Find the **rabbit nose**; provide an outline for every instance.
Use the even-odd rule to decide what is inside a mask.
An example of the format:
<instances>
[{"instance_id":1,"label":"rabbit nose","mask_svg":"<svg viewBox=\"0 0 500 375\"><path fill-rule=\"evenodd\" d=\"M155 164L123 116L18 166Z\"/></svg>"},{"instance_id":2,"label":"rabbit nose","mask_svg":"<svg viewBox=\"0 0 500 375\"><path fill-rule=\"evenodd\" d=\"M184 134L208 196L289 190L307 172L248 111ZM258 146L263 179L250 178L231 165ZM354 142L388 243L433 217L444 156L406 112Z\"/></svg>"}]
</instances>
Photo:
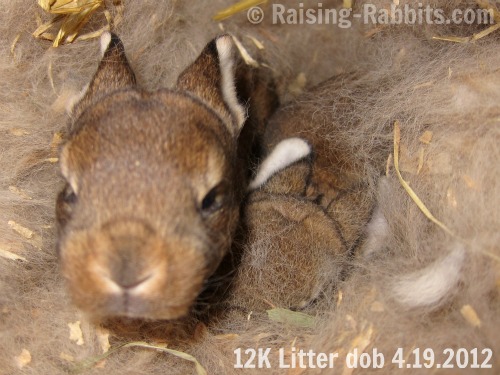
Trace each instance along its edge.
<instances>
[{"instance_id":1,"label":"rabbit nose","mask_svg":"<svg viewBox=\"0 0 500 375\"><path fill-rule=\"evenodd\" d=\"M107 233L108 239L107 260L108 277L122 289L132 289L142 284L152 276L157 263L151 260L158 258L153 255L155 251L154 241L152 240L155 236L154 231L146 223L135 220L128 219L111 222L105 225L103 229Z\"/></svg>"},{"instance_id":2,"label":"rabbit nose","mask_svg":"<svg viewBox=\"0 0 500 375\"><path fill-rule=\"evenodd\" d=\"M152 271L146 262L144 253L147 252L147 245L140 239L128 237L123 237L118 240L120 241L115 241L113 255L109 265L110 269L111 279L123 289L131 289L141 284L147 280L152 276Z\"/></svg>"}]
</instances>

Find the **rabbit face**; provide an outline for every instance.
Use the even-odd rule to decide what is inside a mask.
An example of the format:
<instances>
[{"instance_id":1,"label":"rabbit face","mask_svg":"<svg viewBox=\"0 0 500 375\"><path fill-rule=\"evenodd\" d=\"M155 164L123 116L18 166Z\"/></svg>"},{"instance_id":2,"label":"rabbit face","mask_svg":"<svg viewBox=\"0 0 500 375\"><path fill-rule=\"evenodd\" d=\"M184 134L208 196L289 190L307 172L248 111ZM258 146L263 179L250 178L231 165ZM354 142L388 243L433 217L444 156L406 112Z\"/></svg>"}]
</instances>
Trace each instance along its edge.
<instances>
[{"instance_id":1,"label":"rabbit face","mask_svg":"<svg viewBox=\"0 0 500 375\"><path fill-rule=\"evenodd\" d=\"M237 177L236 139L245 117L235 98L227 66L230 57L228 39L223 37L211 43L196 62L182 74L177 88L149 93L130 85L134 78L123 79L123 72L128 72L122 51L115 60L111 59L122 42L110 44L96 75L81 103L87 104L85 108L76 108L80 112L68 141L61 152L61 172L69 183L58 199L57 210L60 227L59 247L62 269L74 301L77 306L95 316L119 316L154 319L175 319L185 315L228 249L238 220L239 192L234 182ZM99 94L100 88L94 86L103 82L102 72L111 69L110 86L122 79L126 84L109 93ZM205 73L198 88L194 85L200 69ZM110 61L119 64L119 70L108 66ZM209 74L213 74L210 82L202 82ZM222 103L217 103L218 94Z\"/></svg>"}]
</instances>

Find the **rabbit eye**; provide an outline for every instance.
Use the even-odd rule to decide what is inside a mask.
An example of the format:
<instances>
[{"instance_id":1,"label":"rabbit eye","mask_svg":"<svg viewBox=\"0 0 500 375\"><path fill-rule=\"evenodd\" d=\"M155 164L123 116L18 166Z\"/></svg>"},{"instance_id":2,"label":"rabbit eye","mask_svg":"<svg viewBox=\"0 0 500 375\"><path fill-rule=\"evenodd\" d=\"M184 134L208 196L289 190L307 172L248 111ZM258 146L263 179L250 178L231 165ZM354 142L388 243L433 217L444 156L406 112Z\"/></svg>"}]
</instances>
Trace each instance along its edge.
<instances>
[{"instance_id":1,"label":"rabbit eye","mask_svg":"<svg viewBox=\"0 0 500 375\"><path fill-rule=\"evenodd\" d=\"M61 191L57 199L56 210L56 216L59 223L61 227L64 227L71 218L73 211L74 206L77 201L77 197L70 185L66 184L65 188Z\"/></svg>"},{"instance_id":2,"label":"rabbit eye","mask_svg":"<svg viewBox=\"0 0 500 375\"><path fill-rule=\"evenodd\" d=\"M69 184L68 184L66 188L64 189L63 194L63 199L65 203L69 204L73 204L76 202L77 198L75 193Z\"/></svg>"},{"instance_id":3,"label":"rabbit eye","mask_svg":"<svg viewBox=\"0 0 500 375\"><path fill-rule=\"evenodd\" d=\"M205 195L200 204L200 208L203 214L210 214L220 209L223 205L224 197L221 191L220 185L213 188Z\"/></svg>"}]
</instances>

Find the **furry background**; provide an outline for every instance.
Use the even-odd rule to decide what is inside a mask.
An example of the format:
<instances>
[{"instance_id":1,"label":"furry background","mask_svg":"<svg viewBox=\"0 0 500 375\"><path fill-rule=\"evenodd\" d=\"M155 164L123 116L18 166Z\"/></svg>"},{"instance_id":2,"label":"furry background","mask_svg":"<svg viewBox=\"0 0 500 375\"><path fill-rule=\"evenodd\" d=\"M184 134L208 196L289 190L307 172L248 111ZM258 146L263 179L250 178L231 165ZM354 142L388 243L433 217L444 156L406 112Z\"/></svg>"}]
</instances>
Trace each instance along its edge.
<instances>
[{"instance_id":1,"label":"furry background","mask_svg":"<svg viewBox=\"0 0 500 375\"><path fill-rule=\"evenodd\" d=\"M345 115L346 124L357 123L356 132L331 130L331 138L340 139L352 153L351 158L369 163L375 153L391 154L392 126L399 119L402 133L401 166L402 174L433 214L448 226L456 236L451 236L427 219L403 189L390 162L385 180L377 191L379 211L387 223L384 230L372 229L371 233L381 233L367 253L356 258L349 277L318 305L304 309L315 318L312 328L272 321L262 309L249 315L234 312L208 327L198 326L196 344L184 339L168 346L194 355L210 374L234 373L234 348L300 348L339 353L341 358L354 347L371 353L375 347L389 363L399 346L412 361L411 350L433 348L438 362L444 363L444 348L493 349L491 363L498 373L500 342L500 234L499 144L500 138L500 55L498 31L473 43L463 44L432 40L432 36L469 36L486 26L381 26L353 24L353 28L341 29L331 25L273 25L269 16L259 25L250 25L244 12L223 22L224 29L237 35L256 59L265 61L275 75L283 103L293 99L305 83L308 88L333 75L351 71L365 71L363 90L352 90L352 82L347 81L343 93L352 97L353 106ZM55 244L54 201L62 183L56 160L58 143L56 133L64 131L67 120L65 103L87 83L98 65L99 51L97 39L52 48L50 42L32 38L38 16L47 19L36 3L19 0L0 3L0 96L0 249L21 256L21 260L0 258L0 374L64 374L106 350L108 339L111 346L130 341L131 335L109 334L94 325L72 307L59 274ZM222 31L210 16L233 2L227 1L174 1L124 1L124 18L117 28L140 83L149 88L172 85L180 71L194 59L208 41ZM192 363L164 353L138 348L123 348L83 371L98 374L196 373ZM447 9L477 7L475 1L422 1ZM142 338L151 342L170 342L161 322ZM315 106L316 120L328 127L330 109L319 102ZM278 370L273 354L274 370L252 370L256 373L321 373L312 369ZM79 322L83 337L70 336L69 323ZM88 29L102 26L105 19L97 14ZM353 372L340 364L331 373L348 374ZM261 40L265 48L259 51L247 36ZM323 1L323 8L342 6L340 1ZM426 130L432 132L431 142L419 140ZM380 7L390 5L389 1L373 0ZM412 373L419 370L403 369L391 373ZM477 372L469 367L456 373ZM113 13L116 9L110 1L107 6ZM287 285L277 286L286 293ZM298 3L287 1L290 8ZM306 248L302 262L307 262Z\"/></svg>"}]
</instances>

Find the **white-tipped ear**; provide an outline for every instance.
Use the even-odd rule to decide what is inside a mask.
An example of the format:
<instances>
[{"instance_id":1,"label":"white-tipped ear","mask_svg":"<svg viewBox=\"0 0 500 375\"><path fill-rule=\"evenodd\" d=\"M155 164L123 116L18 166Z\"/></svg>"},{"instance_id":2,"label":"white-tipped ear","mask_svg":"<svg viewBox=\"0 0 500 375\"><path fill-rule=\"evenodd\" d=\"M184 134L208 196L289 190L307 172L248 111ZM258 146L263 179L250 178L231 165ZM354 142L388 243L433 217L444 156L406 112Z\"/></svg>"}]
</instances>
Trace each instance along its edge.
<instances>
[{"instance_id":1,"label":"white-tipped ear","mask_svg":"<svg viewBox=\"0 0 500 375\"><path fill-rule=\"evenodd\" d=\"M277 144L271 153L262 163L255 177L251 182L248 188L249 191L255 190L263 185L271 176L290 165L306 157L311 154L312 150L309 144L301 138L288 138Z\"/></svg>"},{"instance_id":2,"label":"white-tipped ear","mask_svg":"<svg viewBox=\"0 0 500 375\"><path fill-rule=\"evenodd\" d=\"M216 44L219 60L222 79L222 83L221 87L223 98L236 122L237 127L241 128L246 118L246 112L243 106L239 102L236 93L235 80L234 53L235 55L234 44L231 36L225 35L220 37L216 40Z\"/></svg>"},{"instance_id":3,"label":"white-tipped ear","mask_svg":"<svg viewBox=\"0 0 500 375\"><path fill-rule=\"evenodd\" d=\"M438 306L440 301L444 301L460 280L460 272L465 259L465 247L461 244L457 243L453 247L451 251L446 257L437 260L424 269L415 272L398 278L394 283L392 287L393 296L399 301L398 302L411 308L423 307Z\"/></svg>"},{"instance_id":4,"label":"white-tipped ear","mask_svg":"<svg viewBox=\"0 0 500 375\"><path fill-rule=\"evenodd\" d=\"M236 49L232 37L228 35L222 35L209 42L194 62L183 71L178 77L176 88L180 90L192 93L217 114L222 119L224 124L236 140L239 135L241 130L246 119L246 112L245 107L238 101L236 86Z\"/></svg>"},{"instance_id":5,"label":"white-tipped ear","mask_svg":"<svg viewBox=\"0 0 500 375\"><path fill-rule=\"evenodd\" d=\"M72 114L75 107L83 98L87 92L90 84L86 84L80 91L80 92L76 94L71 96L68 100L66 104L66 112L68 115ZM104 31L100 38L100 56L102 59L109 46L112 38L111 33L107 31Z\"/></svg>"},{"instance_id":6,"label":"white-tipped ear","mask_svg":"<svg viewBox=\"0 0 500 375\"><path fill-rule=\"evenodd\" d=\"M104 31L100 38L100 47L101 57L103 57L105 53L108 48L112 38L111 33L107 31Z\"/></svg>"},{"instance_id":7,"label":"white-tipped ear","mask_svg":"<svg viewBox=\"0 0 500 375\"><path fill-rule=\"evenodd\" d=\"M136 85L135 76L129 64L125 54L125 50L122 41L114 34L106 32L102 34L100 41L100 48L103 55L96 72L88 85L84 88L80 94L75 96L67 105L68 112L77 117L89 106L102 97L116 90L122 89Z\"/></svg>"}]
</instances>

